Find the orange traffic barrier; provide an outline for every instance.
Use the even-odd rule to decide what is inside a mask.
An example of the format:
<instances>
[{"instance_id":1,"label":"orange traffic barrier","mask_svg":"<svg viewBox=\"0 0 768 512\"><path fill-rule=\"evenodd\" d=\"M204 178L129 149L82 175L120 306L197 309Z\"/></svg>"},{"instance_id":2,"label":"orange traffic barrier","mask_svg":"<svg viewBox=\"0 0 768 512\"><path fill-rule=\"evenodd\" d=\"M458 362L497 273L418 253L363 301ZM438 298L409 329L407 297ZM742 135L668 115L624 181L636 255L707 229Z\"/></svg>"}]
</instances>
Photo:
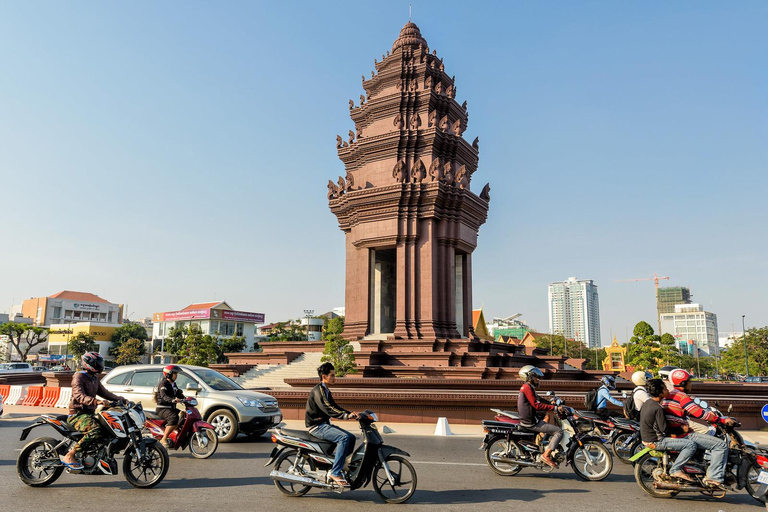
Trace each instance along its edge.
<instances>
[{"instance_id":1,"label":"orange traffic barrier","mask_svg":"<svg viewBox=\"0 0 768 512\"><path fill-rule=\"evenodd\" d=\"M10 385L0 385L0 403L4 403L7 398L9 397L10 391Z\"/></svg>"},{"instance_id":2,"label":"orange traffic barrier","mask_svg":"<svg viewBox=\"0 0 768 512\"><path fill-rule=\"evenodd\" d=\"M35 406L39 404L42 398L43 390L43 386L30 386L27 390L27 394L21 405L30 406Z\"/></svg>"},{"instance_id":3,"label":"orange traffic barrier","mask_svg":"<svg viewBox=\"0 0 768 512\"><path fill-rule=\"evenodd\" d=\"M43 392L42 399L39 404L40 407L54 407L60 397L61 387L51 387L47 386L43 388Z\"/></svg>"}]
</instances>

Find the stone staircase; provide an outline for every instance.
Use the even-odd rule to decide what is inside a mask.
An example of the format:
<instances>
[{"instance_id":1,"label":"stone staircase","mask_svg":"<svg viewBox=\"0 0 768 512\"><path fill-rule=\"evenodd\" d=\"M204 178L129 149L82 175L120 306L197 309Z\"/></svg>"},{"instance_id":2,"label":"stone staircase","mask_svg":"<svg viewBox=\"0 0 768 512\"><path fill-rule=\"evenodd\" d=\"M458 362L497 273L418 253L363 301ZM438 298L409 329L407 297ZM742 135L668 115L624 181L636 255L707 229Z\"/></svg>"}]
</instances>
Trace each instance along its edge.
<instances>
[{"instance_id":1,"label":"stone staircase","mask_svg":"<svg viewBox=\"0 0 768 512\"><path fill-rule=\"evenodd\" d=\"M321 365L322 352L306 352L287 365L281 364L267 364L259 365L235 379L240 385L247 389L254 388L283 388L290 387L283 381L286 379L317 377L317 367Z\"/></svg>"}]
</instances>

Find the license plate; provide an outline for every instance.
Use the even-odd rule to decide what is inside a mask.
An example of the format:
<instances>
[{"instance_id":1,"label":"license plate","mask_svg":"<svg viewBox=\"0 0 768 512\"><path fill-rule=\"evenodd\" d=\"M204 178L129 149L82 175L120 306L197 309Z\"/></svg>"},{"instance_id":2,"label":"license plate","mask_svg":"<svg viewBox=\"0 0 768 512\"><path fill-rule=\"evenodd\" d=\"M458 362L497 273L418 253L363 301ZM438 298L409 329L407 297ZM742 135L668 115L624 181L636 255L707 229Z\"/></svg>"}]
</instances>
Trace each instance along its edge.
<instances>
[{"instance_id":1,"label":"license plate","mask_svg":"<svg viewBox=\"0 0 768 512\"><path fill-rule=\"evenodd\" d=\"M768 484L768 471L760 471L759 475L758 476L757 481L762 484Z\"/></svg>"},{"instance_id":2,"label":"license plate","mask_svg":"<svg viewBox=\"0 0 768 512\"><path fill-rule=\"evenodd\" d=\"M282 415L276 415L272 417L272 419L273 423L277 424L278 423L282 420Z\"/></svg>"}]
</instances>

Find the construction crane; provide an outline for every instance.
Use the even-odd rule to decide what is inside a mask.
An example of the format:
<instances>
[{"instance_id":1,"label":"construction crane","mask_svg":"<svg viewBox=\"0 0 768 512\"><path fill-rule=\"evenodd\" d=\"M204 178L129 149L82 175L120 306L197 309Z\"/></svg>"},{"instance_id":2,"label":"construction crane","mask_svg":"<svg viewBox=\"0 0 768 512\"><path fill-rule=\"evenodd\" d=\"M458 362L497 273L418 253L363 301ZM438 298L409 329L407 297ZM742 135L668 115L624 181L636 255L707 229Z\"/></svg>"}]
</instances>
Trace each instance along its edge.
<instances>
[{"instance_id":1,"label":"construction crane","mask_svg":"<svg viewBox=\"0 0 768 512\"><path fill-rule=\"evenodd\" d=\"M668 276L661 276L654 272L654 277L631 279L618 280L614 282L628 282L647 281L651 281L651 280L655 282L655 294L657 302L657 307L658 309L658 294L659 280L668 280L671 278ZM660 316L657 309L658 335L661 335L661 331Z\"/></svg>"}]
</instances>

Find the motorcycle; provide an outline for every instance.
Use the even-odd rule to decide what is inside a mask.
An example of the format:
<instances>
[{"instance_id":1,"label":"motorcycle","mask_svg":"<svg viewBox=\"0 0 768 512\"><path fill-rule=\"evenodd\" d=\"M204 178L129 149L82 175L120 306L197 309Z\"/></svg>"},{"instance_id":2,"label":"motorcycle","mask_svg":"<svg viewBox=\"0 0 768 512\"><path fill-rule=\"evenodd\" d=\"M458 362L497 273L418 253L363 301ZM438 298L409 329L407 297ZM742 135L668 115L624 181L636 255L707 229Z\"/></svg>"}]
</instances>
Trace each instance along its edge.
<instances>
[{"instance_id":1,"label":"motorcycle","mask_svg":"<svg viewBox=\"0 0 768 512\"><path fill-rule=\"evenodd\" d=\"M604 443L610 446L614 455L623 463L630 464L630 458L643 448L640 436L640 425L637 421L620 417L610 417L606 419L595 413L578 410L577 415L582 419L592 421L595 427L594 434L600 437Z\"/></svg>"},{"instance_id":2,"label":"motorcycle","mask_svg":"<svg viewBox=\"0 0 768 512\"><path fill-rule=\"evenodd\" d=\"M541 457L549 440L537 432L527 429L520 424L519 416L515 412L492 409L496 414L494 420L483 420L482 424L486 434L480 449L484 450L486 462L495 473L504 476L514 476L527 466L549 473L554 469L543 461ZM563 429L564 435L559 445L551 454L552 459L558 464L565 462L566 466L570 465L575 474L584 480L593 481L603 480L611 473L613 465L611 453L604 445L600 438L592 434L595 427L591 420L580 418L573 408L563 406L564 414L555 413L555 424ZM562 406L562 400L549 392L553 405Z\"/></svg>"},{"instance_id":3,"label":"motorcycle","mask_svg":"<svg viewBox=\"0 0 768 512\"><path fill-rule=\"evenodd\" d=\"M705 450L701 450L683 466L683 471L695 481L682 483L668 476L668 470L678 452L660 452L646 447L630 459L634 465L634 474L636 481L643 491L656 498L671 498L682 492L698 492L706 496L717 498L723 498L728 491L746 489L750 496L763 503L767 502L765 486L768 482L768 449L746 441L736 429L742 425L737 420L733 425L713 424L710 430L713 435L725 440L729 446L729 453L726 463L724 478L725 490L704 486L703 481L706 475L707 463ZM693 400L705 409L709 407L707 402L697 399ZM716 408L712 408L716 412L720 413ZM728 408L729 415L732 407Z\"/></svg>"},{"instance_id":4,"label":"motorcycle","mask_svg":"<svg viewBox=\"0 0 768 512\"><path fill-rule=\"evenodd\" d=\"M404 503L413 496L417 485L417 476L414 468L407 458L409 454L395 447L385 445L374 423L379 420L375 413L367 410L359 414L358 421L364 438L352 453L346 472L350 487L342 487L330 478L330 470L333 464L335 444L312 436L308 431L283 429L282 424L274 429L271 441L281 446L274 448L265 467L275 464L270 476L278 490L286 496L303 496L314 487L341 493L346 490L357 490L372 482L375 491L386 503Z\"/></svg>"},{"instance_id":5,"label":"motorcycle","mask_svg":"<svg viewBox=\"0 0 768 512\"><path fill-rule=\"evenodd\" d=\"M60 459L84 434L70 426L67 415L43 415L22 431L20 440L25 441L32 429L47 425L53 427L63 439L48 437L39 437L30 442L22 449L17 461L17 473L24 483L33 487L41 487L49 485L58 479L66 469L70 474L97 475L118 475L118 469L115 456L123 452L122 470L125 478L133 486L139 488L151 488L160 483L167 474L169 462L168 452L154 439L145 438L140 434L146 418L141 404L110 402L107 407L99 406L95 412L95 418L101 427L102 436L82 453L78 452L78 460L83 466L82 470L67 468Z\"/></svg>"},{"instance_id":6,"label":"motorcycle","mask_svg":"<svg viewBox=\"0 0 768 512\"><path fill-rule=\"evenodd\" d=\"M217 449L219 441L213 426L202 419L202 415L196 407L198 403L194 397L185 397L182 402L186 409L178 427L167 438L170 446L175 450L188 448L195 458L204 459L211 457ZM144 424L143 435L160 441L163 436L166 422L155 413L148 411L144 413L147 419Z\"/></svg>"}]
</instances>

